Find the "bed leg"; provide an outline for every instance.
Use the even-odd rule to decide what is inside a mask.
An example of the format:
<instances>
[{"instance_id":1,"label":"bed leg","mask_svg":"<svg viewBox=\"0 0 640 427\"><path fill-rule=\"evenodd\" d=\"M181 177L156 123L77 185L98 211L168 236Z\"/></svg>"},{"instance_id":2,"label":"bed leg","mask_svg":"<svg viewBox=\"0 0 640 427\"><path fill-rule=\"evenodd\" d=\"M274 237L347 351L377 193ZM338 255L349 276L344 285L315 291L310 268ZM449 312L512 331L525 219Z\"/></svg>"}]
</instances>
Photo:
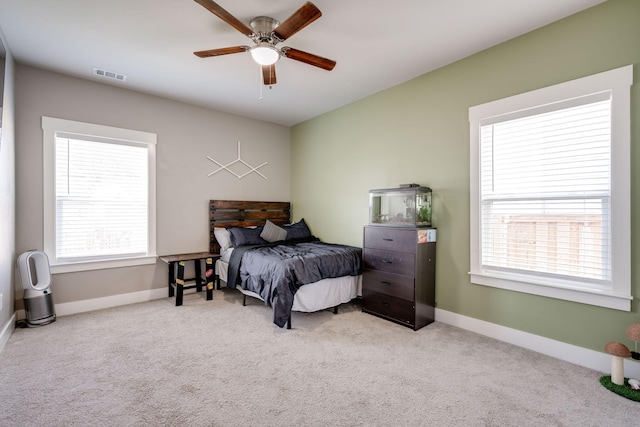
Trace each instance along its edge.
<instances>
[{"instance_id":1,"label":"bed leg","mask_svg":"<svg viewBox=\"0 0 640 427\"><path fill-rule=\"evenodd\" d=\"M287 329L291 329L291 314L287 322Z\"/></svg>"},{"instance_id":2,"label":"bed leg","mask_svg":"<svg viewBox=\"0 0 640 427\"><path fill-rule=\"evenodd\" d=\"M335 306L333 309L333 314L337 314L338 312L338 306Z\"/></svg>"},{"instance_id":3,"label":"bed leg","mask_svg":"<svg viewBox=\"0 0 640 427\"><path fill-rule=\"evenodd\" d=\"M244 293L243 295L243 300L242 305L245 306L246 306L246 297L247 297Z\"/></svg>"}]
</instances>

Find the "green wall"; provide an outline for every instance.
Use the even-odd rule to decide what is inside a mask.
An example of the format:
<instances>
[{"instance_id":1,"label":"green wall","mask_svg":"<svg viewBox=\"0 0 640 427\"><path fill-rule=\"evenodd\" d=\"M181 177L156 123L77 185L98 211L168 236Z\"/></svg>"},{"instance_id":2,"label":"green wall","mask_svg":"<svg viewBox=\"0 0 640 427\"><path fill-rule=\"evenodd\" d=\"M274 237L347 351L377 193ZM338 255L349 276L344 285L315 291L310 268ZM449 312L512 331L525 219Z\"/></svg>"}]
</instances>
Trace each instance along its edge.
<instances>
[{"instance_id":1,"label":"green wall","mask_svg":"<svg viewBox=\"0 0 640 427\"><path fill-rule=\"evenodd\" d=\"M599 351L611 340L629 343L624 334L627 325L640 321L637 301L633 301L631 313L470 284L469 276L469 138L468 107L634 63L634 82L640 81L640 0L610 0L605 3L372 96L293 127L292 132L292 181L291 197L294 217L305 217L315 234L325 240L362 246L362 228L368 221L368 190L414 183L430 186L434 192L433 220L438 232L436 301L441 309ZM638 264L640 245L640 83L632 86L632 258ZM640 297L640 270L634 265L632 273L632 295Z\"/></svg>"}]
</instances>

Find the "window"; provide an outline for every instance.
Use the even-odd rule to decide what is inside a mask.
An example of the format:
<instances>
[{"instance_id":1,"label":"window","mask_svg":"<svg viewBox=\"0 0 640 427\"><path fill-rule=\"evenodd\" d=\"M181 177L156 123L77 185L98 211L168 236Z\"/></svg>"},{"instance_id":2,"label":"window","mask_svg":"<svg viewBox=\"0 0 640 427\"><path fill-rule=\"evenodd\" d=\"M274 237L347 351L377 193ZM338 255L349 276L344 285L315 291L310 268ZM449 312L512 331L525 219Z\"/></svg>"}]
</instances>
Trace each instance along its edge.
<instances>
[{"instance_id":1,"label":"window","mask_svg":"<svg viewBox=\"0 0 640 427\"><path fill-rule=\"evenodd\" d=\"M629 311L631 307L630 245L630 86L632 82L632 65L470 108L471 180L471 277L472 283Z\"/></svg>"},{"instance_id":2,"label":"window","mask_svg":"<svg viewBox=\"0 0 640 427\"><path fill-rule=\"evenodd\" d=\"M52 272L57 273L155 263L155 134L59 119L42 117L44 147L44 248L50 260Z\"/></svg>"}]
</instances>

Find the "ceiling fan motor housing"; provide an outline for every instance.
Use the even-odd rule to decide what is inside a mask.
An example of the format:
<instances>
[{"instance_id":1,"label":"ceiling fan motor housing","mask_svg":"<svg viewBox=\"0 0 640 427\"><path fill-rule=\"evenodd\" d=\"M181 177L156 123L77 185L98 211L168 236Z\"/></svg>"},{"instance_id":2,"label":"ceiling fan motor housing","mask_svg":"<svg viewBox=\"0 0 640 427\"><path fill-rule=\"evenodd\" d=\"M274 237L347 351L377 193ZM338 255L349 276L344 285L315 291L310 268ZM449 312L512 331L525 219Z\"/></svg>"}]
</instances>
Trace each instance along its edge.
<instances>
[{"instance_id":1,"label":"ceiling fan motor housing","mask_svg":"<svg viewBox=\"0 0 640 427\"><path fill-rule=\"evenodd\" d=\"M257 43L263 42L267 42L274 45L283 41L274 34L274 30L280 25L279 21L270 17L264 16L259 16L254 18L250 21L250 25L254 33L251 38Z\"/></svg>"}]
</instances>

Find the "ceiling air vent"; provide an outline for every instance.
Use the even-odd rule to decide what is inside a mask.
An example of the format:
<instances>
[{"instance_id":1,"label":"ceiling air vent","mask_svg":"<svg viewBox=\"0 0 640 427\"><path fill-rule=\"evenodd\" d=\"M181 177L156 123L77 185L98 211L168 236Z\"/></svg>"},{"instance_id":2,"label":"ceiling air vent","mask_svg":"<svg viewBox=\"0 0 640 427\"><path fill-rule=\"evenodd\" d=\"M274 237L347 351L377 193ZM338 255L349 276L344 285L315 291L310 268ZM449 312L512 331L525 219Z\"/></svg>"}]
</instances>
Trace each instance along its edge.
<instances>
[{"instance_id":1,"label":"ceiling air vent","mask_svg":"<svg viewBox=\"0 0 640 427\"><path fill-rule=\"evenodd\" d=\"M105 69L94 68L94 75L95 75L115 80L120 81L125 81L127 77L126 75L121 74L111 71L103 70Z\"/></svg>"}]
</instances>

